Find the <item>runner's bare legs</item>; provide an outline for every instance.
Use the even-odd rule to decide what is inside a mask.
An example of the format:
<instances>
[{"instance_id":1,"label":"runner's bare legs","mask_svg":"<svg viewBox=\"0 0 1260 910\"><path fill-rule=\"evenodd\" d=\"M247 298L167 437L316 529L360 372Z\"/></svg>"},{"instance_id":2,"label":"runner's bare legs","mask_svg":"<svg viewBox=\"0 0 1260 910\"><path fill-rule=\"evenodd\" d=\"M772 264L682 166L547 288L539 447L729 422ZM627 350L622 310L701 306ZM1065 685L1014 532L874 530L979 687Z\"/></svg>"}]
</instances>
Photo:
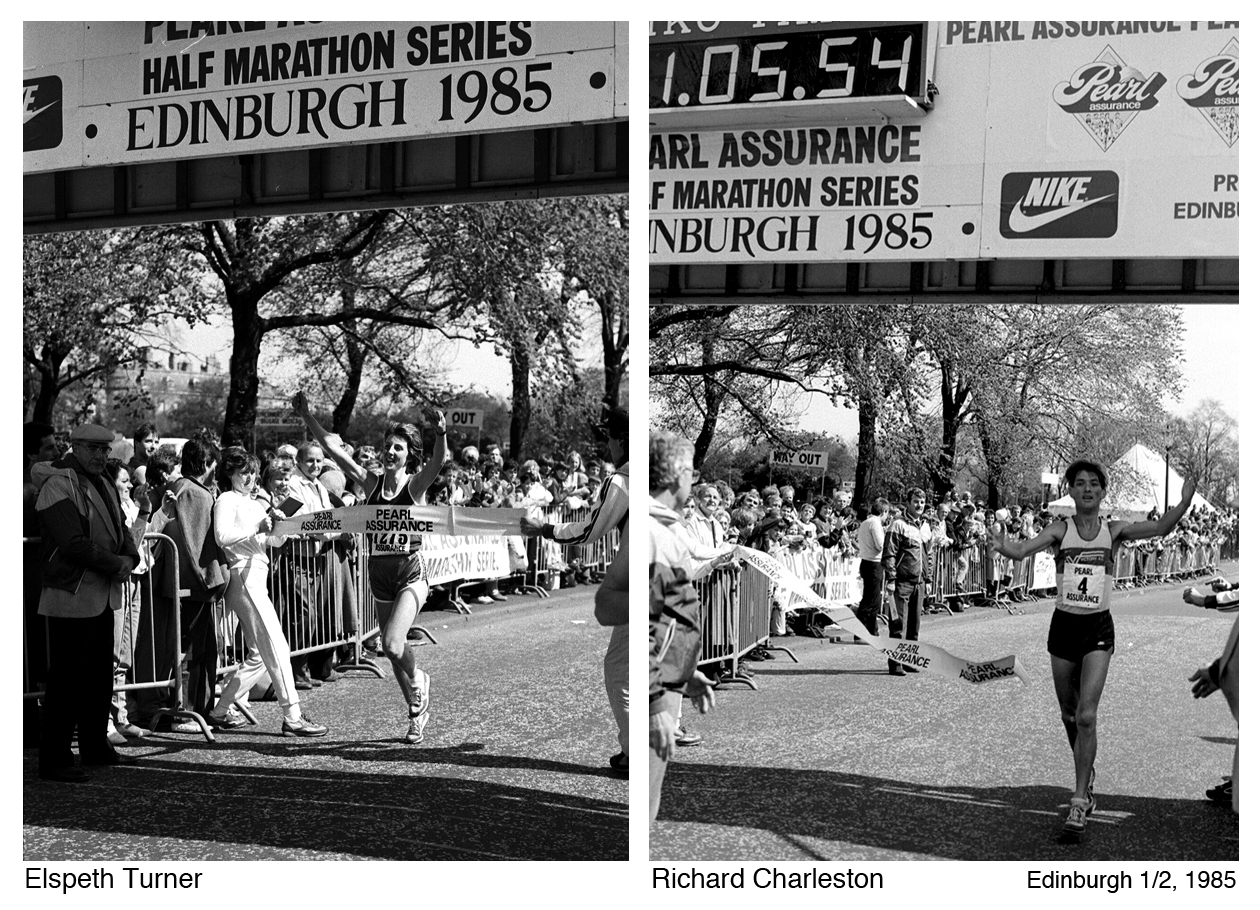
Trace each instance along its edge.
<instances>
[{"instance_id":1,"label":"runner's bare legs","mask_svg":"<svg viewBox=\"0 0 1260 910\"><path fill-rule=\"evenodd\" d=\"M407 634L419 610L421 592L427 599L428 585L416 584L405 588L392 603L375 601L381 634L381 643L407 703L411 704L415 686L416 666L413 653L408 643Z\"/></svg>"},{"instance_id":2,"label":"runner's bare legs","mask_svg":"<svg viewBox=\"0 0 1260 910\"><path fill-rule=\"evenodd\" d=\"M1076 777L1075 798L1085 799L1090 777L1097 751L1097 710L1108 672L1111 653L1103 650L1087 652L1080 663L1051 655L1052 672L1063 721L1074 756Z\"/></svg>"}]
</instances>

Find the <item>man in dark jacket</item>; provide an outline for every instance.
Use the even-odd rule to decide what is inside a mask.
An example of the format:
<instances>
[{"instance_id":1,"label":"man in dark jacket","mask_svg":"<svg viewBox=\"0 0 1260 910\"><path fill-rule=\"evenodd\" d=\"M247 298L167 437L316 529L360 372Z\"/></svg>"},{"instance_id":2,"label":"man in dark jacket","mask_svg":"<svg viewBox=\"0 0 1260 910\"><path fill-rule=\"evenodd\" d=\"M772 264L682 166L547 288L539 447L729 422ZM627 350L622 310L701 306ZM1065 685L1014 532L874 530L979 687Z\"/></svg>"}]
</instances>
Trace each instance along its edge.
<instances>
[{"instance_id":1,"label":"man in dark jacket","mask_svg":"<svg viewBox=\"0 0 1260 910\"><path fill-rule=\"evenodd\" d=\"M49 661L39 753L39 774L43 779L75 783L90 779L90 773L74 764L71 742L77 724L81 765L130 764L109 743L104 719L109 716L113 679L113 614L122 607L122 585L139 562L138 550L127 528L116 488L102 477L114 435L110 430L90 424L77 427L71 435L71 450L60 460L34 464L30 474L37 489L36 514L42 543L39 615L47 617Z\"/></svg>"},{"instance_id":2,"label":"man in dark jacket","mask_svg":"<svg viewBox=\"0 0 1260 910\"><path fill-rule=\"evenodd\" d=\"M885 536L883 555L884 576L893 588L893 597L897 615L890 620L889 638L918 641L921 612L926 591L928 552L931 541L931 530L922 517L926 502L926 495L923 490L915 488L908 492L905 513L894 521ZM900 664L889 659L889 675L901 676L906 673Z\"/></svg>"},{"instance_id":3,"label":"man in dark jacket","mask_svg":"<svg viewBox=\"0 0 1260 910\"><path fill-rule=\"evenodd\" d=\"M675 745L675 736L683 695L690 697L694 706L703 714L713 705L713 691L706 677L696 671L700 645L699 597L690 579L692 540L682 528L679 512L691 494L693 445L671 433L652 433L649 444L649 590L650 633L649 654L649 761L650 821L657 817L663 776Z\"/></svg>"},{"instance_id":4,"label":"man in dark jacket","mask_svg":"<svg viewBox=\"0 0 1260 910\"><path fill-rule=\"evenodd\" d=\"M219 458L218 450L208 443L193 439L185 443L181 455L181 477L170 484L162 509L165 525L160 529L175 542L175 554L164 548L160 553L154 570L153 623L159 663L154 676L164 680L173 670L173 627L167 634L163 632L174 612L173 598L179 588L189 592L180 598L180 632L182 649L187 655L188 680L184 707L205 717L214 705L217 670L217 641L213 606L225 590L230 575L212 531L213 494L211 486ZM169 695L159 695L160 690L139 690L137 714L148 724L162 710L169 712L174 706ZM173 723L170 729L178 733L201 734L201 726L186 720Z\"/></svg>"}]
</instances>

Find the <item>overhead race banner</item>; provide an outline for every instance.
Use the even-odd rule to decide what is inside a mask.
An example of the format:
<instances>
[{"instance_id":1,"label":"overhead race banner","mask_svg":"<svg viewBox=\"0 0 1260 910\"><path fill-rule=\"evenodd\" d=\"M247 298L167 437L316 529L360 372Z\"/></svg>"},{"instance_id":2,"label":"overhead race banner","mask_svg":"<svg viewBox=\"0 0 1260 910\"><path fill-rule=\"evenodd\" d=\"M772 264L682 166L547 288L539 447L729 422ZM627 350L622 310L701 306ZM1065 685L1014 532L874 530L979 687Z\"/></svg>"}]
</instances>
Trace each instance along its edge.
<instances>
[{"instance_id":1,"label":"overhead race banner","mask_svg":"<svg viewBox=\"0 0 1260 910\"><path fill-rule=\"evenodd\" d=\"M856 636L881 651L890 659L932 675L978 683L1013 677L1028 686L1032 681L1014 654L986 661L972 661L958 657L939 647L920 641L905 641L872 636L849 608L823 599L806 584L768 554L740 546L734 546L734 555L743 560L776 584L790 591L810 606L825 611L837 627Z\"/></svg>"},{"instance_id":2,"label":"overhead race banner","mask_svg":"<svg viewBox=\"0 0 1260 910\"><path fill-rule=\"evenodd\" d=\"M772 466L825 472L828 465L828 451L773 451L772 456Z\"/></svg>"},{"instance_id":3,"label":"overhead race banner","mask_svg":"<svg viewBox=\"0 0 1260 910\"><path fill-rule=\"evenodd\" d=\"M625 99L615 97L615 87L627 71L625 26L615 22L376 22L150 21L146 22L27 22L24 26L24 173L72 168L535 128L626 117Z\"/></svg>"},{"instance_id":4,"label":"overhead race banner","mask_svg":"<svg viewBox=\"0 0 1260 910\"><path fill-rule=\"evenodd\" d=\"M358 505L344 508L302 514L276 522L272 533L292 535L342 533L402 534L464 536L515 536L520 534L520 521L527 514L525 509L495 508L467 508L447 506L408 506Z\"/></svg>"},{"instance_id":5,"label":"overhead race banner","mask_svg":"<svg viewBox=\"0 0 1260 910\"><path fill-rule=\"evenodd\" d=\"M719 131L653 133L650 138L649 175L649 256L656 263L750 262L973 258L978 254L981 187L983 178L983 133L958 137L955 146L928 119L911 123L735 129ZM962 102L978 118L983 116L982 97Z\"/></svg>"},{"instance_id":6,"label":"overhead race banner","mask_svg":"<svg viewBox=\"0 0 1260 910\"><path fill-rule=\"evenodd\" d=\"M683 112L649 137L649 250L652 263L752 263L1005 258L1073 258L1234 257L1238 255L1239 28L1237 22L964 22L941 22L931 64L932 109L922 116L850 118L848 107L813 122L765 125L765 114L749 111L744 125L713 129L701 118L689 129ZM756 63L735 61L741 78L768 96L783 92L791 68L764 39ZM716 47L704 91L720 102L725 71ZM775 24L760 23L767 39Z\"/></svg>"},{"instance_id":7,"label":"overhead race banner","mask_svg":"<svg viewBox=\"0 0 1260 910\"><path fill-rule=\"evenodd\" d=\"M951 22L943 32L937 59L942 80L956 57L988 56L984 204L981 255L1005 258L1114 257L1238 257L1239 23L1203 20L1198 22L1018 22L982 35L977 22Z\"/></svg>"}]
</instances>

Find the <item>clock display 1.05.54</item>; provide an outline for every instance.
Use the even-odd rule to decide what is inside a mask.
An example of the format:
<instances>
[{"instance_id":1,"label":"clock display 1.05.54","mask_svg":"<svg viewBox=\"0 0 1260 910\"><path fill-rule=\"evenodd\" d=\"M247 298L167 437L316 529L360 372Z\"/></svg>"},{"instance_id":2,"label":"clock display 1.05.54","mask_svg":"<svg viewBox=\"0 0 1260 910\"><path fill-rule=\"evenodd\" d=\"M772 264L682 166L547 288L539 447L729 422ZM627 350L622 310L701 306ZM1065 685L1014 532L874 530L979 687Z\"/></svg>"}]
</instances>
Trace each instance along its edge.
<instances>
[{"instance_id":1,"label":"clock display 1.05.54","mask_svg":"<svg viewBox=\"0 0 1260 910\"><path fill-rule=\"evenodd\" d=\"M893 96L924 96L923 58L926 22L856 28L824 28L807 32L784 32L655 44L650 46L650 109L677 110L734 105L772 105Z\"/></svg>"}]
</instances>

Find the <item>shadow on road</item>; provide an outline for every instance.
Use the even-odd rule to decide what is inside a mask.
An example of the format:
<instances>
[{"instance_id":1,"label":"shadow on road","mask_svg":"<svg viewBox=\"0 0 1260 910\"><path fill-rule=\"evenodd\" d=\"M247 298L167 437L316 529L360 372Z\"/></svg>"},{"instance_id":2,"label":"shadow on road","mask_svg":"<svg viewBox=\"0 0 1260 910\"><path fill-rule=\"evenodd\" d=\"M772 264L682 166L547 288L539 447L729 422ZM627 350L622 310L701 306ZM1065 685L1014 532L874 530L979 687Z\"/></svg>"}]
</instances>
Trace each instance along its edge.
<instances>
[{"instance_id":1,"label":"shadow on road","mask_svg":"<svg viewBox=\"0 0 1260 910\"><path fill-rule=\"evenodd\" d=\"M959 860L1238 860L1238 820L1229 810L1202 800L1141 798L1098 791L1099 806L1080 845L1065 845L1058 840L1069 794L1065 788L1044 786L1009 788L934 787L842 772L722 766L687 762L671 764L665 779L656 836L666 841L659 823L678 822L764 830L790 845L779 857L763 841L753 856L723 856L724 860L835 859L835 855L821 856L804 841L818 840L892 851L920 854L925 858ZM665 855L656 841L652 847L652 859L679 860L699 857Z\"/></svg>"},{"instance_id":2,"label":"shadow on road","mask_svg":"<svg viewBox=\"0 0 1260 910\"><path fill-rule=\"evenodd\" d=\"M1205 736L1199 737L1203 741L1216 744L1238 746L1238 737Z\"/></svg>"},{"instance_id":3,"label":"shadow on road","mask_svg":"<svg viewBox=\"0 0 1260 910\"><path fill-rule=\"evenodd\" d=\"M29 836L26 860L99 857L113 859L195 858L199 859L320 858L314 851L385 860L625 860L629 855L628 815L625 804L490 781L441 776L441 763L573 773L577 766L453 749L402 749L413 768L404 773L376 773L365 768L347 771L310 766L338 756L353 760L351 743L324 750L223 742L214 749L215 761L199 761L179 747L146 756L136 765L96 770L91 783L66 785L40 781L35 773L35 751L25 753L23 825L37 829L57 829L58 855L35 855L39 835ZM282 754L289 760L284 768L254 767L224 759L224 753L235 750ZM368 748L366 761L402 761L393 751Z\"/></svg>"}]
</instances>

